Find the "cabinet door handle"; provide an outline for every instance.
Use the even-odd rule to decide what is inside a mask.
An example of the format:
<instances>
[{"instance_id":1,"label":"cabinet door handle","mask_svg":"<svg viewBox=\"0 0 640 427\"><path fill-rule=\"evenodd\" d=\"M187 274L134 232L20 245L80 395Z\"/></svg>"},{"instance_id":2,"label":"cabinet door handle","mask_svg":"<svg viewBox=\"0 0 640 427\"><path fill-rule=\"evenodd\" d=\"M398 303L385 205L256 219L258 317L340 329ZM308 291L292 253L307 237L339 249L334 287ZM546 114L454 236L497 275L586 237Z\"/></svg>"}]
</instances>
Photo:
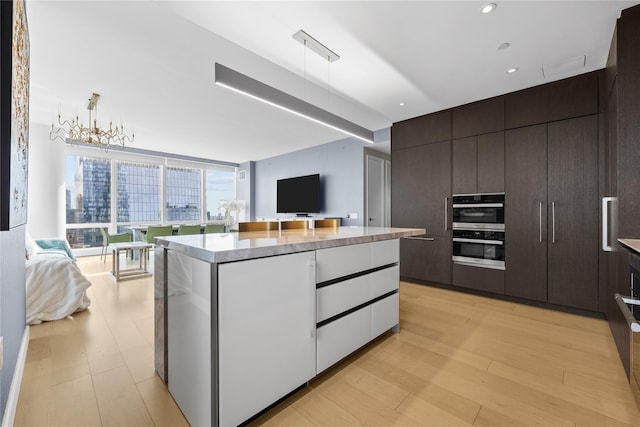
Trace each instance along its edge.
<instances>
[{"instance_id":1,"label":"cabinet door handle","mask_svg":"<svg viewBox=\"0 0 640 427\"><path fill-rule=\"evenodd\" d=\"M543 203L541 200L539 203L539 242L541 243L543 242L542 229L542 211Z\"/></svg>"},{"instance_id":2,"label":"cabinet door handle","mask_svg":"<svg viewBox=\"0 0 640 427\"><path fill-rule=\"evenodd\" d=\"M613 202L613 197L603 197L602 200L602 250L608 252L613 251L613 247L609 245L609 220L608 211L609 203Z\"/></svg>"},{"instance_id":3,"label":"cabinet door handle","mask_svg":"<svg viewBox=\"0 0 640 427\"><path fill-rule=\"evenodd\" d=\"M552 204L552 243L556 243L555 233L556 229L555 224L555 201L553 201Z\"/></svg>"},{"instance_id":4,"label":"cabinet door handle","mask_svg":"<svg viewBox=\"0 0 640 427\"><path fill-rule=\"evenodd\" d=\"M444 200L444 230L447 231L448 231L448 197L445 197Z\"/></svg>"}]
</instances>

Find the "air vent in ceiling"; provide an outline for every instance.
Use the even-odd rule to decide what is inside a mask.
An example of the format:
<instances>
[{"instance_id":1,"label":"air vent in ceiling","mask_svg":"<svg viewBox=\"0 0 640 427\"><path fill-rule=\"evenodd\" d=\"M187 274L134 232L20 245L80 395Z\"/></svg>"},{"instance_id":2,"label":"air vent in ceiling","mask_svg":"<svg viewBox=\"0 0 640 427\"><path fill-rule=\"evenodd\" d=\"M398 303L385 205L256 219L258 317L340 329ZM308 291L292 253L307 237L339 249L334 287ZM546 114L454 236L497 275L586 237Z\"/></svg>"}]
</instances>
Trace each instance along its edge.
<instances>
[{"instance_id":1,"label":"air vent in ceiling","mask_svg":"<svg viewBox=\"0 0 640 427\"><path fill-rule=\"evenodd\" d=\"M586 63L586 55L580 55L542 66L542 71L544 78L552 78L562 76L567 76L582 73Z\"/></svg>"}]
</instances>

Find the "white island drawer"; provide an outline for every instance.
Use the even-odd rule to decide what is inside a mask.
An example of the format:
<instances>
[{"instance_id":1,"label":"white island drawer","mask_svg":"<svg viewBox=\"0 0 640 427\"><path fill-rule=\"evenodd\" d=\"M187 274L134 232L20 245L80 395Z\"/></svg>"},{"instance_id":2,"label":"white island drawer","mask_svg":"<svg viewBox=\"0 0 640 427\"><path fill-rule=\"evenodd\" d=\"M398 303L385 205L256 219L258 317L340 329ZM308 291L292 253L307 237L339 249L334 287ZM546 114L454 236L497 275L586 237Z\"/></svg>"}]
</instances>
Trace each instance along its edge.
<instances>
[{"instance_id":1,"label":"white island drawer","mask_svg":"<svg viewBox=\"0 0 640 427\"><path fill-rule=\"evenodd\" d=\"M333 248L321 249L316 251L317 270L317 282L319 283L361 272L377 267L399 262L399 239L393 239L362 244L343 246Z\"/></svg>"},{"instance_id":2,"label":"white island drawer","mask_svg":"<svg viewBox=\"0 0 640 427\"><path fill-rule=\"evenodd\" d=\"M385 269L323 287L317 290L317 323L346 311L377 297L399 288L399 266L385 268Z\"/></svg>"},{"instance_id":3,"label":"white island drawer","mask_svg":"<svg viewBox=\"0 0 640 427\"><path fill-rule=\"evenodd\" d=\"M371 339L371 306L367 306L357 311L328 324L317 329L317 373L320 373L365 344Z\"/></svg>"},{"instance_id":4,"label":"white island drawer","mask_svg":"<svg viewBox=\"0 0 640 427\"><path fill-rule=\"evenodd\" d=\"M317 329L317 375L384 332L399 324L399 294L395 293L387 297L350 314L340 318Z\"/></svg>"},{"instance_id":5,"label":"white island drawer","mask_svg":"<svg viewBox=\"0 0 640 427\"><path fill-rule=\"evenodd\" d=\"M372 328L371 330L372 334L371 339L376 337L399 324L399 293L395 293L383 299L372 304Z\"/></svg>"}]
</instances>

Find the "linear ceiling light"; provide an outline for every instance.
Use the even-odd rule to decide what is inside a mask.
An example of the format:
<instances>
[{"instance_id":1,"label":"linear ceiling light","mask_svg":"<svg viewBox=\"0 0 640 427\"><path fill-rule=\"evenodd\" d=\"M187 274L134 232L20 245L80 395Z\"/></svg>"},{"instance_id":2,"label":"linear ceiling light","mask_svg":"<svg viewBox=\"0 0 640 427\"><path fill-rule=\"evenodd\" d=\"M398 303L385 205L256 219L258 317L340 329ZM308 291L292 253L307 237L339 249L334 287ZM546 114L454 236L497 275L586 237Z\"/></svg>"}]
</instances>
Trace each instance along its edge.
<instances>
[{"instance_id":1,"label":"linear ceiling light","mask_svg":"<svg viewBox=\"0 0 640 427\"><path fill-rule=\"evenodd\" d=\"M374 142L373 132L356 124L279 90L215 62L215 83L219 85L294 114L370 143Z\"/></svg>"}]
</instances>

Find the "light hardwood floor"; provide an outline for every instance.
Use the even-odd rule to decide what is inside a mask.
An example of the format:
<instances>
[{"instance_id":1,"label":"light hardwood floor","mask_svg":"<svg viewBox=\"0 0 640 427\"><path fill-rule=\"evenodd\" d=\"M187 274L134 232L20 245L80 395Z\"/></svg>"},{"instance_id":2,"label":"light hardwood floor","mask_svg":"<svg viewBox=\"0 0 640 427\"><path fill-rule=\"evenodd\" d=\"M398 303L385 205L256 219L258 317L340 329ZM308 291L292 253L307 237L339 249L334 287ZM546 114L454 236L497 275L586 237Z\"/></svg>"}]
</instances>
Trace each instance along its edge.
<instances>
[{"instance_id":1,"label":"light hardwood floor","mask_svg":"<svg viewBox=\"0 0 640 427\"><path fill-rule=\"evenodd\" d=\"M385 335L312 381L310 385L255 421L254 425L325 426L375 425L382 426L640 426L640 417L606 322L604 321L402 282L401 287L401 333ZM94 285L89 289L91 308L68 319L33 326L15 424L19 426L161 425L178 426L187 424L165 387L153 372L153 287L151 278L114 283L108 274L110 258L105 265L95 256L77 261Z\"/></svg>"}]
</instances>

